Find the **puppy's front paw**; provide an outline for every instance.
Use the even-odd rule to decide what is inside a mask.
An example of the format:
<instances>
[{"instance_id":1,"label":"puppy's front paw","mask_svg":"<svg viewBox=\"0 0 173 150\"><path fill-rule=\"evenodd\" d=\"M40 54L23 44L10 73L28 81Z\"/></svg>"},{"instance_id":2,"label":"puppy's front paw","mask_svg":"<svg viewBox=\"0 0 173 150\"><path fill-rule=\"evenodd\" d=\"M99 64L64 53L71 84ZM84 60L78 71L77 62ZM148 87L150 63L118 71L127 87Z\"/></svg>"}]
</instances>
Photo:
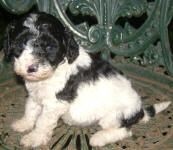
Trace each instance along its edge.
<instances>
[{"instance_id":1,"label":"puppy's front paw","mask_svg":"<svg viewBox=\"0 0 173 150\"><path fill-rule=\"evenodd\" d=\"M11 126L11 128L15 131L19 132L23 132L27 130L29 130L33 128L33 124L32 124L24 119L19 119L21 120L14 121Z\"/></svg>"},{"instance_id":2,"label":"puppy's front paw","mask_svg":"<svg viewBox=\"0 0 173 150\"><path fill-rule=\"evenodd\" d=\"M90 138L90 145L95 147L96 146L101 146L99 147L103 146L107 144L105 138L102 133L102 131L100 131L96 133Z\"/></svg>"},{"instance_id":3,"label":"puppy's front paw","mask_svg":"<svg viewBox=\"0 0 173 150\"><path fill-rule=\"evenodd\" d=\"M49 137L44 134L41 134L39 131L39 133L35 131L32 131L32 132L24 136L23 137L20 142L20 144L24 146L25 147L34 147L32 148L40 146L41 145L46 145L47 143L50 139Z\"/></svg>"}]
</instances>

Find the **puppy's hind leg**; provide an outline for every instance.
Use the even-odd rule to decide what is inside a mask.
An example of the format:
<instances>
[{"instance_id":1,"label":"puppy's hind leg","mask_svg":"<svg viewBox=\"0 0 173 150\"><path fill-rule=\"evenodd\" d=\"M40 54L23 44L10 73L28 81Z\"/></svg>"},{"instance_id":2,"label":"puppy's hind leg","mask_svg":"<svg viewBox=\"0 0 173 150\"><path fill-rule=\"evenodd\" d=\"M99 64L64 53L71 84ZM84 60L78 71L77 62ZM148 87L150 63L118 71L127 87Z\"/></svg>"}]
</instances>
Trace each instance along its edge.
<instances>
[{"instance_id":1,"label":"puppy's hind leg","mask_svg":"<svg viewBox=\"0 0 173 150\"><path fill-rule=\"evenodd\" d=\"M126 128L118 128L114 127L114 128L105 129L97 132L92 136L90 140L90 144L93 146L103 146L110 143L114 143L125 138L131 137L132 136L132 132L130 131Z\"/></svg>"},{"instance_id":2,"label":"puppy's hind leg","mask_svg":"<svg viewBox=\"0 0 173 150\"><path fill-rule=\"evenodd\" d=\"M132 132L128 129L124 127L121 127L120 118L119 120L118 115L116 116L114 112L109 113L107 116L103 118L99 121L99 125L101 126L103 130L97 132L92 136L90 140L90 144L93 146L103 146L110 143L114 143L125 138L130 137L132 136Z\"/></svg>"}]
</instances>

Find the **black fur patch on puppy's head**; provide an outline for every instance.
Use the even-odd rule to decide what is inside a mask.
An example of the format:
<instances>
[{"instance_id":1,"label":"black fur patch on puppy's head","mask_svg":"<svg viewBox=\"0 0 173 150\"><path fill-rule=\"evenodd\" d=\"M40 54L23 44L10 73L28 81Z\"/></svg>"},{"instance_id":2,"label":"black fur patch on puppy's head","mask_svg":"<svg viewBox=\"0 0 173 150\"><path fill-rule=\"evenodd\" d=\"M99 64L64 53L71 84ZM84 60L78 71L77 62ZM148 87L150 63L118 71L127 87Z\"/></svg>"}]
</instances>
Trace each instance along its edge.
<instances>
[{"instance_id":1,"label":"black fur patch on puppy's head","mask_svg":"<svg viewBox=\"0 0 173 150\"><path fill-rule=\"evenodd\" d=\"M78 49L78 45L75 41L72 32L68 30L70 29L64 27L60 21L55 17L49 14L47 14L43 12L38 12L40 13L33 13L28 15L16 22L11 23L7 28L4 40L4 44L3 45L6 58L9 58L14 56L18 58L25 49L25 48L30 40L30 44L29 46L33 48L33 55L38 59L43 62L43 61L47 61L52 65L57 65L62 61L63 61L66 56L67 59L69 64L73 63L73 61L77 58L79 54Z\"/></svg>"},{"instance_id":2,"label":"black fur patch on puppy's head","mask_svg":"<svg viewBox=\"0 0 173 150\"><path fill-rule=\"evenodd\" d=\"M18 21L12 23L7 27L7 31L5 35L4 42L4 50L6 58L14 58L14 69L17 74L23 76L25 79L37 81L42 79L49 78L60 64L66 60L67 60L69 64L73 63L79 54L79 47L75 41L72 33L66 28L63 25L57 18L49 14L42 12L37 13L32 13L24 17Z\"/></svg>"}]
</instances>

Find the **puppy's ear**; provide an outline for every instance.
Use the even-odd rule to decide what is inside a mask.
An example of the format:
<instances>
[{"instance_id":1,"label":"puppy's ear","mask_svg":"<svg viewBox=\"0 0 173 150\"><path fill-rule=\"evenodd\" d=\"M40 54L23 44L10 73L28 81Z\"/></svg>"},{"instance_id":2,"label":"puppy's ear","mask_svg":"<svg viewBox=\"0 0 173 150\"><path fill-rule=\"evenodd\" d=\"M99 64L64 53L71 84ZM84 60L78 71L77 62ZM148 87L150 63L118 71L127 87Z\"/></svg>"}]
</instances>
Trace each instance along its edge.
<instances>
[{"instance_id":1,"label":"puppy's ear","mask_svg":"<svg viewBox=\"0 0 173 150\"><path fill-rule=\"evenodd\" d=\"M12 39L11 37L13 33L15 26L16 22L14 21L12 22L7 26L4 36L3 44L3 48L5 56L5 59L9 60L9 58L11 54L11 49L10 51L11 47L11 43Z\"/></svg>"},{"instance_id":2,"label":"puppy's ear","mask_svg":"<svg viewBox=\"0 0 173 150\"><path fill-rule=\"evenodd\" d=\"M79 53L79 46L76 42L73 36L73 33L66 27L64 31L64 42L66 50L66 56L69 64L73 63L74 60L78 57Z\"/></svg>"}]
</instances>

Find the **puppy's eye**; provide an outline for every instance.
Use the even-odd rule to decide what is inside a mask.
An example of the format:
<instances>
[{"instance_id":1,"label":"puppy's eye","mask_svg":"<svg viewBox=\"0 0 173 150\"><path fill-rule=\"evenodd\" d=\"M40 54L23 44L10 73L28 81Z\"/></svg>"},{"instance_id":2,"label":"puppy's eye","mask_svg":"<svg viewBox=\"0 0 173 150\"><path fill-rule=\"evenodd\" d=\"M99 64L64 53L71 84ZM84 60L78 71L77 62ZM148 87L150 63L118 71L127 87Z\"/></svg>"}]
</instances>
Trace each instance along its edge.
<instances>
[{"instance_id":1,"label":"puppy's eye","mask_svg":"<svg viewBox=\"0 0 173 150\"><path fill-rule=\"evenodd\" d=\"M20 42L19 44L18 42L18 47L20 48L24 48L24 43Z\"/></svg>"},{"instance_id":2,"label":"puppy's eye","mask_svg":"<svg viewBox=\"0 0 173 150\"><path fill-rule=\"evenodd\" d=\"M51 46L47 46L46 49L46 51L50 51L54 48Z\"/></svg>"}]
</instances>

